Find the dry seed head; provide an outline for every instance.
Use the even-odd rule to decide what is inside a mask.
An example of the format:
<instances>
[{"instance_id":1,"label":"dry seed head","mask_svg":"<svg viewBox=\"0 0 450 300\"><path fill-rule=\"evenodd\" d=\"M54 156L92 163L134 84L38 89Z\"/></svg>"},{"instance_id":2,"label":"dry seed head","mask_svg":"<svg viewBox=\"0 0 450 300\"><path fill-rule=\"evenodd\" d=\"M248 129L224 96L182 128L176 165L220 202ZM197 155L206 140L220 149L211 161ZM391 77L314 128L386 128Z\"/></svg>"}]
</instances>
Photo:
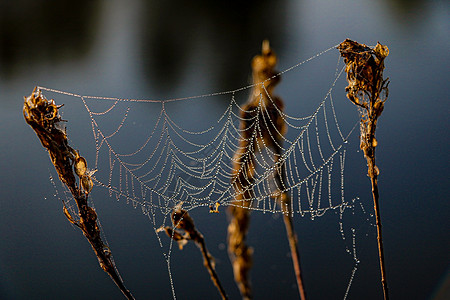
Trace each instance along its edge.
<instances>
[{"instance_id":1,"label":"dry seed head","mask_svg":"<svg viewBox=\"0 0 450 300\"><path fill-rule=\"evenodd\" d=\"M378 144L376 138L374 137L372 141L372 147L376 147Z\"/></svg>"},{"instance_id":2,"label":"dry seed head","mask_svg":"<svg viewBox=\"0 0 450 300\"><path fill-rule=\"evenodd\" d=\"M83 175L81 178L81 185L86 194L89 194L91 191L93 187L93 183L91 178L89 176Z\"/></svg>"},{"instance_id":3,"label":"dry seed head","mask_svg":"<svg viewBox=\"0 0 450 300\"><path fill-rule=\"evenodd\" d=\"M78 156L78 152L77 154L77 158L75 160L74 166L75 172L80 178L87 173L87 163L84 157Z\"/></svg>"},{"instance_id":4,"label":"dry seed head","mask_svg":"<svg viewBox=\"0 0 450 300\"><path fill-rule=\"evenodd\" d=\"M373 49L363 44L360 44L351 40L347 39L338 46L339 51L344 59L346 66L347 79L349 84L346 89L348 98L355 104L369 109L368 105L375 105L377 101L374 100L383 92L388 92L387 87L388 81L383 79L384 59L389 53L389 48L378 43ZM370 97L370 101L364 101L364 99L360 99L360 101L355 101L359 92L364 92ZM382 110L382 104L378 104L379 108L373 107L375 114L379 116Z\"/></svg>"},{"instance_id":5,"label":"dry seed head","mask_svg":"<svg viewBox=\"0 0 450 300\"><path fill-rule=\"evenodd\" d=\"M33 122L38 124L47 130L54 129L54 124L62 121L58 115L58 107L55 103L53 99L47 100L40 90L36 86L30 96L24 98L24 103L23 112L24 116L28 123Z\"/></svg>"}]
</instances>

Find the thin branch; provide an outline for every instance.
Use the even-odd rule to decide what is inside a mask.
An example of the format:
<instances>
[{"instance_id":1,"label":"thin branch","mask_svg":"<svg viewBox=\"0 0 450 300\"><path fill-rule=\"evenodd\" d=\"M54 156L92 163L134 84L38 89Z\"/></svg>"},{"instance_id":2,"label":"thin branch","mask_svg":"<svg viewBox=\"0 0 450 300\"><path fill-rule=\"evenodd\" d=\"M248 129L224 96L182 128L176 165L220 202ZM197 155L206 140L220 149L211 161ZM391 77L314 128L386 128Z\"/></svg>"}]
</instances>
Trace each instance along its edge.
<instances>
[{"instance_id":1,"label":"thin branch","mask_svg":"<svg viewBox=\"0 0 450 300\"><path fill-rule=\"evenodd\" d=\"M181 251L183 247L189 240L193 240L202 253L205 268L208 270L211 279L221 295L222 299L229 299L223 287L215 270L215 266L214 259L207 249L204 237L196 228L193 220L186 210L181 209L182 202L179 205L175 206L171 216L172 223L174 228L168 226L159 228L158 231L165 231L167 235L178 243L180 249Z\"/></svg>"},{"instance_id":2,"label":"thin branch","mask_svg":"<svg viewBox=\"0 0 450 300\"><path fill-rule=\"evenodd\" d=\"M363 44L347 39L338 46L339 51L343 57L346 65L347 79L349 84L346 88L347 96L354 104L365 107L361 114L360 127L361 134L360 139L361 143L360 148L362 149L368 165L368 175L371 181L372 189L372 193L376 218L378 248L379 252L381 279L384 295L384 299L389 299L388 287L385 268L381 218L380 214L378 182L379 169L375 163L375 149L378 144L375 135L377 121L383 110L385 102L388 96L388 87L389 83L388 79L383 79L384 59L389 55L389 48L379 43L373 49ZM367 95L368 99L360 97L361 92Z\"/></svg>"},{"instance_id":3,"label":"thin branch","mask_svg":"<svg viewBox=\"0 0 450 300\"><path fill-rule=\"evenodd\" d=\"M291 253L293 265L300 297L301 300L306 300L306 292L304 286L302 274L301 269L300 258L298 246L298 239L295 231L292 217L293 213L292 209L291 198L287 192L283 192L277 199L281 205L283 213L283 220L285 225L286 231ZM285 164L281 163L276 169L275 178L279 190L286 190L285 181L286 183L286 175ZM281 148L277 152L281 154Z\"/></svg>"},{"instance_id":4,"label":"thin branch","mask_svg":"<svg viewBox=\"0 0 450 300\"><path fill-rule=\"evenodd\" d=\"M111 278L126 297L128 299L134 299L131 293L125 286L113 262L111 252L108 246L102 241L100 231L97 220L97 213L93 208L89 207L87 202L89 194L93 186L91 176L93 172L88 170L86 160L80 156L78 152L69 146L65 129L58 111L62 106L57 106L53 100L48 100L44 97L39 89L35 87L32 93L29 97L24 97L24 101L23 114L26 121L36 133L43 146L48 152L52 162L58 174L60 179L67 187L71 193L77 205L78 211L78 221L72 216L64 205L63 210L65 216L70 222L80 228L92 247L98 259L100 266ZM74 172L74 170L79 180L78 185Z\"/></svg>"},{"instance_id":5,"label":"thin branch","mask_svg":"<svg viewBox=\"0 0 450 300\"><path fill-rule=\"evenodd\" d=\"M304 300L306 299L306 292L304 287L302 274L300 264L300 258L298 246L298 239L294 227L292 217L292 211L290 201L290 197L285 193L284 193L281 200L284 212L283 218L285 225L287 236L289 243L292 259L294 269L296 277L297 285L299 290L300 298Z\"/></svg>"}]
</instances>

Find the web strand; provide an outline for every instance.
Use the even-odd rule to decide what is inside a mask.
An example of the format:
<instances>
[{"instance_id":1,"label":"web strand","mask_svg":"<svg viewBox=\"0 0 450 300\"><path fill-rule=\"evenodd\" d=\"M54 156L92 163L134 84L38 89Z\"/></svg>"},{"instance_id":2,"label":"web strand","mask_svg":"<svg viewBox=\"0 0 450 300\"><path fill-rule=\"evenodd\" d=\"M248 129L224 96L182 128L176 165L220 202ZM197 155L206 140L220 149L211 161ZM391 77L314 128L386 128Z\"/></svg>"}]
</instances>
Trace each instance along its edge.
<instances>
[{"instance_id":1,"label":"web strand","mask_svg":"<svg viewBox=\"0 0 450 300\"><path fill-rule=\"evenodd\" d=\"M298 196L296 211L303 216L309 213L312 218L343 203L333 204L331 186L334 157L343 150L343 145L347 139L343 137L334 106L332 95L333 88L345 69L337 67L334 79L329 90L314 112L310 115L301 117L289 115L278 108L263 84L261 97L267 97L280 115L291 133L289 138L277 131L269 112L261 100L256 109L261 113L247 112L254 118L244 119L239 115L243 110L236 102L236 96L252 88L254 84L233 90L190 97L163 100L129 99L110 97L88 96L41 87L40 89L80 99L89 115L96 148L96 161L95 166L99 171L94 178L97 185L107 188L110 196L115 195L117 199L124 198L135 206L158 208L164 214L168 214L174 206L181 202L192 207L206 206L216 202L224 206L229 205L236 199L236 193L229 182L232 177L231 162L241 139L245 139L245 132L251 130L253 134L252 140L260 140L261 144L253 144L256 153L245 152L241 153L256 171L252 185L244 184L245 188L242 193L251 192L253 199L243 199L256 204L249 209L266 211L266 206L273 214L282 211L273 204L271 199L282 193L287 192ZM176 101L206 98L206 105L209 98L230 95L229 105L213 124L201 130L191 130L177 123L164 104ZM133 112L133 104L142 102L160 106L160 112L155 120L147 137L142 144L131 151L125 152L113 145L116 138L120 139L123 128L128 125L129 114ZM121 120L117 126L105 132L105 128L111 128L110 124L102 125L103 118L114 112L121 114ZM287 73L333 49L333 46L277 74L276 76ZM88 101L108 100L114 102L105 109L94 111ZM276 170L284 170L282 186L277 185L273 177ZM266 142L262 135L263 128L269 128L270 139ZM322 208L322 193L328 195L328 207ZM280 154L273 152L272 143L282 150ZM107 155L107 163L102 165L101 158L105 151ZM307 199L306 210L302 209L301 198ZM339 139L331 135L331 130L337 130ZM244 122L249 126L245 128L239 128L238 124ZM281 137L284 145L278 143L277 138L272 133ZM102 179L101 170L108 170ZM149 203L148 199L159 199L155 202ZM333 116L331 123L328 114ZM304 192L306 197L299 197ZM135 187L141 190L138 194Z\"/></svg>"}]
</instances>

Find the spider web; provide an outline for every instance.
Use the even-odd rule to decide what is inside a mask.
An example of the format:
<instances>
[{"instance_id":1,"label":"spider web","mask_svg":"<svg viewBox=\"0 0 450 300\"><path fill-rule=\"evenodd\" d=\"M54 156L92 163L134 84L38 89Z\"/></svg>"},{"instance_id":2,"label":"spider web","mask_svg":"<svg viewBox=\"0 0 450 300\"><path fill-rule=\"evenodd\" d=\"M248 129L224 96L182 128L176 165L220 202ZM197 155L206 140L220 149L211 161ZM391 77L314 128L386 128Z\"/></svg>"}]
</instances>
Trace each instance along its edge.
<instances>
[{"instance_id":1,"label":"spider web","mask_svg":"<svg viewBox=\"0 0 450 300\"><path fill-rule=\"evenodd\" d=\"M42 91L68 96L82 103L89 118L95 147L94 160L88 160L90 168L98 170L92 177L96 189L104 189L111 198L124 201L141 210L151 221L155 231L162 226L170 225L170 214L177 205L188 211L201 208L207 211L218 204L219 210L235 204L240 192L233 188L234 175L232 166L235 153L241 149L254 165L255 173L252 183L246 188L251 190L252 197L247 199L238 198L250 202L248 209L264 213L279 214L285 213L277 200L283 192L290 195L292 209L291 214L314 219L322 216L329 210L337 211L341 216L346 208L354 208L354 199L347 201L344 196L344 175L347 141L356 126L344 131L341 127L333 100L334 88L345 69L338 60L334 76L316 108L308 114L298 116L287 113L290 103L301 99L284 99L286 110L277 107L267 90L258 96L269 98L288 129L287 134L282 137L282 144L273 137L271 141L283 150L278 154L263 142L254 146L256 151L238 148L245 132L250 130L264 142L262 128L276 128L265 105L261 100L253 119L242 119L242 105L257 84L264 87L264 82L249 85L233 90L189 97L157 100L149 99L129 99L110 97L86 96L39 86ZM283 76L335 48L333 46L281 72L268 80ZM355 242L355 234L352 227L352 246L345 249L356 261L344 299L347 295L358 263ZM173 243L171 239L164 253L171 278L170 257ZM283 172L281 187L274 177L275 172ZM345 235L341 221L338 226L345 241ZM156 232L161 248L166 244ZM171 280L172 293L175 299L175 290ZM244 163L240 171L246 172Z\"/></svg>"}]
</instances>

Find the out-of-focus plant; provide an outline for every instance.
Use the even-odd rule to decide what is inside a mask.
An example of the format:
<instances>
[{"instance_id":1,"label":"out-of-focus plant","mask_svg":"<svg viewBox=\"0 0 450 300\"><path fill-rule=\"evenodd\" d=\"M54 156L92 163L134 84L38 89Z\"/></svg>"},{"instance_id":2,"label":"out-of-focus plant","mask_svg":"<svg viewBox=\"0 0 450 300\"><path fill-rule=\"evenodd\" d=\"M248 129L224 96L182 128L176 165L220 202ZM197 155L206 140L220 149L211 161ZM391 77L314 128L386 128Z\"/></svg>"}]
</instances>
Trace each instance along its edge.
<instances>
[{"instance_id":1,"label":"out-of-focus plant","mask_svg":"<svg viewBox=\"0 0 450 300\"><path fill-rule=\"evenodd\" d=\"M274 153L274 177L277 190L272 196L281 206L289 243L299 292L302 300L307 298L303 284L297 240L292 220L292 213L291 200L287 192L285 173L285 165L282 159L282 147L284 135L287 131L287 127L282 115L284 104L281 98L273 95L273 90L280 80L280 76L275 69L277 62L277 57L275 53L270 47L269 43L266 39L262 45L262 53L254 57L252 61L252 67L253 87L249 99L241 108L241 122L240 126L242 134L237 149L233 158L233 173L232 182L235 192L235 199L229 209L231 218L228 228L228 250L232 263L235 280L244 299L251 299L251 288L248 274L252 265L252 249L248 247L245 241L250 221L250 207L254 198L253 187L255 172L255 154L265 147L269 147ZM268 119L267 123L262 120Z\"/></svg>"}]
</instances>

